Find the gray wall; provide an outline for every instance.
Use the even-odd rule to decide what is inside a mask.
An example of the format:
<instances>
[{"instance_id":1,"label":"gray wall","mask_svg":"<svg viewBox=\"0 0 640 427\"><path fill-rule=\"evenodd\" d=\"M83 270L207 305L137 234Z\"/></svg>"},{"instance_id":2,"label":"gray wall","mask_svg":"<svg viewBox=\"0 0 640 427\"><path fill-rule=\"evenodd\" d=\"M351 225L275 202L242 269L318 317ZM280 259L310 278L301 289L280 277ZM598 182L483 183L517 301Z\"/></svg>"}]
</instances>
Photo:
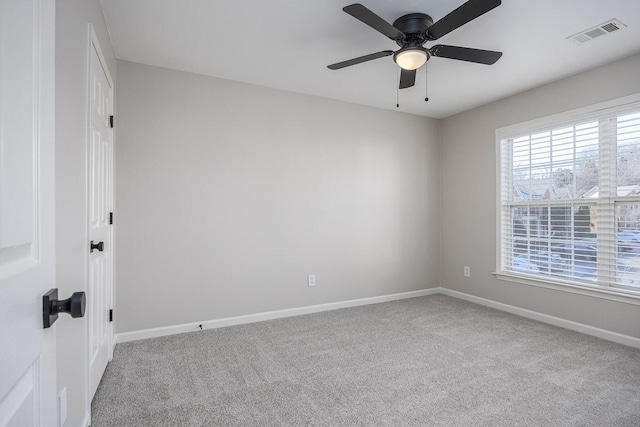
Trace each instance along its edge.
<instances>
[{"instance_id":1,"label":"gray wall","mask_svg":"<svg viewBox=\"0 0 640 427\"><path fill-rule=\"evenodd\" d=\"M435 120L138 64L118 61L116 148L116 279L117 333L428 288L439 286L440 197L439 128ZM317 274L317 287L308 289L305 278L311 273Z\"/></svg>"},{"instance_id":2,"label":"gray wall","mask_svg":"<svg viewBox=\"0 0 640 427\"><path fill-rule=\"evenodd\" d=\"M497 280L492 274L496 267L496 162L495 129L504 126L569 110L640 92L640 55L636 55L599 68L543 86L443 120L442 125L442 260L441 264L442 286L462 292L640 338L640 306L611 301ZM471 278L463 278L463 265L471 266Z\"/></svg>"},{"instance_id":3,"label":"gray wall","mask_svg":"<svg viewBox=\"0 0 640 427\"><path fill-rule=\"evenodd\" d=\"M87 276L87 190L86 185L87 151L87 126L89 23L93 24L112 76L115 80L116 63L98 0L58 0L56 4L56 249L57 284L61 297L66 298L76 291L86 290ZM67 387L68 415L66 426L80 426L89 405L87 398L87 318L73 320L68 316L60 316L56 324L57 336L58 390Z\"/></svg>"},{"instance_id":4,"label":"gray wall","mask_svg":"<svg viewBox=\"0 0 640 427\"><path fill-rule=\"evenodd\" d=\"M495 135L496 128L640 92L640 54L440 121L438 121L175 71L118 61L116 169L117 333L440 286L640 338L640 311L639 306L497 280L492 274L495 269ZM317 274L318 287L306 288L306 274ZM462 276L462 265L471 265L472 278Z\"/></svg>"}]
</instances>

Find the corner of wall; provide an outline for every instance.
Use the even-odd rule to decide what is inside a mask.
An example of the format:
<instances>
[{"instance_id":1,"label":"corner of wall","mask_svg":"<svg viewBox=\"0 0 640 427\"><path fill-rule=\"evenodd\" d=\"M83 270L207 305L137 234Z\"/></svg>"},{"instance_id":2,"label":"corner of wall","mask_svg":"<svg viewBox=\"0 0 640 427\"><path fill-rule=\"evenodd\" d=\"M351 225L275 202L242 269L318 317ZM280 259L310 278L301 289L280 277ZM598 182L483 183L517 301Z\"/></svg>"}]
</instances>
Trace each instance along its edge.
<instances>
[{"instance_id":1,"label":"corner of wall","mask_svg":"<svg viewBox=\"0 0 640 427\"><path fill-rule=\"evenodd\" d=\"M437 126L438 153L439 159L438 160L439 170L439 191L438 196L439 216L438 220L440 232L439 234L438 253L439 260L438 261L439 268L438 269L438 286L443 286L443 249L444 235L442 223L444 216L442 195L444 190L443 169L444 160L443 157L443 147L444 143L443 138L445 119L437 119Z\"/></svg>"}]
</instances>

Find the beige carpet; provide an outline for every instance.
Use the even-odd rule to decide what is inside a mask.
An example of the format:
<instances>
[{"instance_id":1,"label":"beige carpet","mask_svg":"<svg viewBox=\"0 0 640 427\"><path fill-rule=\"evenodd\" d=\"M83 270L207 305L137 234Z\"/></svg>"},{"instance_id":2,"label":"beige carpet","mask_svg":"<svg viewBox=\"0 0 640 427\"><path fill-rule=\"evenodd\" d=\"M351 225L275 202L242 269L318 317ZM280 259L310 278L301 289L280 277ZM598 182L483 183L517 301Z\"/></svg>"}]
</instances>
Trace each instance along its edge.
<instances>
[{"instance_id":1,"label":"beige carpet","mask_svg":"<svg viewBox=\"0 0 640 427\"><path fill-rule=\"evenodd\" d=\"M634 349L441 295L424 297L116 345L114 360L110 363L92 405L92 427L123 426L293 426L316 425L355 426L399 425L458 426L566 426L640 426L640 350Z\"/></svg>"}]
</instances>

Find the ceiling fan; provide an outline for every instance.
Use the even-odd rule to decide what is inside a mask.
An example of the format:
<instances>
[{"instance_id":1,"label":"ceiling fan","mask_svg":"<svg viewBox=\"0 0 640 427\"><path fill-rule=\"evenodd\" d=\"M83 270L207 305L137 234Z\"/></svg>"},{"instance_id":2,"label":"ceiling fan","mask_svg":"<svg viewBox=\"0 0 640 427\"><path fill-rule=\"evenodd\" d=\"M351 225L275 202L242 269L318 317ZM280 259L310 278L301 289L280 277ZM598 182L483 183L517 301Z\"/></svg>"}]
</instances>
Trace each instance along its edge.
<instances>
[{"instance_id":1,"label":"ceiling fan","mask_svg":"<svg viewBox=\"0 0 640 427\"><path fill-rule=\"evenodd\" d=\"M400 49L396 51L386 50L329 65L329 69L336 70L391 55L396 63L401 69L399 89L403 89L415 86L416 70L426 63L430 57L439 57L465 61L489 65L493 64L502 56L501 52L446 45L436 45L429 48L422 47L426 42L436 40L443 36L493 9L501 4L501 0L469 0L435 23L430 16L422 13L413 13L402 16L394 21L392 25L361 4L353 4L342 8L345 12L393 40L399 45Z\"/></svg>"}]
</instances>

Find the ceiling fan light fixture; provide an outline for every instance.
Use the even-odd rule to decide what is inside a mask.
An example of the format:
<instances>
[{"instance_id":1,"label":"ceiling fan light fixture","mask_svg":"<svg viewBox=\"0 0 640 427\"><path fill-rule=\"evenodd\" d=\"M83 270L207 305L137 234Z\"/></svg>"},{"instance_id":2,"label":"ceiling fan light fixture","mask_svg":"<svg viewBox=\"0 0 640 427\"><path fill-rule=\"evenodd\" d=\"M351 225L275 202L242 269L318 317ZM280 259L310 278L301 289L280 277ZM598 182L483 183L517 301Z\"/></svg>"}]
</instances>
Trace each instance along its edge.
<instances>
[{"instance_id":1,"label":"ceiling fan light fixture","mask_svg":"<svg viewBox=\"0 0 640 427\"><path fill-rule=\"evenodd\" d=\"M394 60L398 66L405 70L411 71L419 68L426 63L429 57L427 50L421 47L408 47L400 50L394 54Z\"/></svg>"}]
</instances>

